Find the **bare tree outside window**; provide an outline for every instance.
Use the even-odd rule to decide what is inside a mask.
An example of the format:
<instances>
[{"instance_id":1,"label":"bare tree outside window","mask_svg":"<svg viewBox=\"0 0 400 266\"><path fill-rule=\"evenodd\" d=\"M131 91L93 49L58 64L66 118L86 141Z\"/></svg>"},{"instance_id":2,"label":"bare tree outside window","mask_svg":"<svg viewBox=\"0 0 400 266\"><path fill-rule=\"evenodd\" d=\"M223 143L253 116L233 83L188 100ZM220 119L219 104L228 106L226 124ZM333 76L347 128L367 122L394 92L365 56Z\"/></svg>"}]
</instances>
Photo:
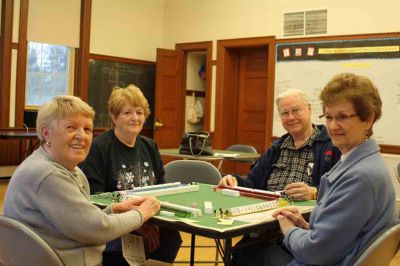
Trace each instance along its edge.
<instances>
[{"instance_id":1,"label":"bare tree outside window","mask_svg":"<svg viewBox=\"0 0 400 266\"><path fill-rule=\"evenodd\" d=\"M59 95L69 95L70 79L71 47L32 42L28 42L27 74L25 105L26 109L33 109L49 100L54 96Z\"/></svg>"}]
</instances>

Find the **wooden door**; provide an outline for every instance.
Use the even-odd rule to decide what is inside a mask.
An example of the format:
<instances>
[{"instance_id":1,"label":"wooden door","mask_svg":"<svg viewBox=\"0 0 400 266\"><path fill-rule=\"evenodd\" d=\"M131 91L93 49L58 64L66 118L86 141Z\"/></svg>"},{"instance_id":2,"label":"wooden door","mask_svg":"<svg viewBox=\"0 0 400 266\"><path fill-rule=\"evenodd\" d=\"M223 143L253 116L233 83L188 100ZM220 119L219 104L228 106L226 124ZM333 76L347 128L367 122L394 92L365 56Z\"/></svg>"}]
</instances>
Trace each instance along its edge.
<instances>
[{"instance_id":1,"label":"wooden door","mask_svg":"<svg viewBox=\"0 0 400 266\"><path fill-rule=\"evenodd\" d=\"M266 90L268 81L267 62L267 49L264 47L257 49L246 49L239 52L238 92L237 105L238 110L236 123L237 127L236 142L240 144L245 144L254 146L259 151L263 152L266 132L265 133L266 123L266 104L267 99Z\"/></svg>"},{"instance_id":2,"label":"wooden door","mask_svg":"<svg viewBox=\"0 0 400 266\"><path fill-rule=\"evenodd\" d=\"M182 72L183 53L179 51L162 49L157 49L156 78L155 101L155 108L154 112L155 122L154 138L156 141L159 148L176 148L179 146L184 129L185 101L185 91L182 85Z\"/></svg>"},{"instance_id":3,"label":"wooden door","mask_svg":"<svg viewBox=\"0 0 400 266\"><path fill-rule=\"evenodd\" d=\"M259 153L264 152L264 147L265 143L267 115L266 105L267 99L268 73L267 69L268 65L268 49L265 47L247 48L237 50L237 78L236 105L235 138L234 143L241 144L251 145L255 147ZM251 163L224 163L224 171L246 175L250 169Z\"/></svg>"}]
</instances>

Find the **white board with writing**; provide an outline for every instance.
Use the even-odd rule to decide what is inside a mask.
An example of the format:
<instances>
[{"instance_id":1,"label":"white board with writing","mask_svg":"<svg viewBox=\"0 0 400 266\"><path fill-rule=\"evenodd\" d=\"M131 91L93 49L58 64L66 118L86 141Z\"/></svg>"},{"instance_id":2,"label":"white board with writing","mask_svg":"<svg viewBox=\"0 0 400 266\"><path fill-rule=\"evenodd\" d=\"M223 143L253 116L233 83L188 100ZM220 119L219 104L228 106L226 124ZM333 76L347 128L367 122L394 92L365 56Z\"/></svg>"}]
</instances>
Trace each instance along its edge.
<instances>
[{"instance_id":1,"label":"white board with writing","mask_svg":"<svg viewBox=\"0 0 400 266\"><path fill-rule=\"evenodd\" d=\"M319 99L319 95L322 89L333 76L340 73L349 72L368 77L375 84L379 91L383 104L382 117L374 126L374 138L381 144L396 145L400 145L400 58L380 58L378 50L371 49L371 58L365 58L335 59L334 55L332 60L327 59L323 60L277 60L276 64L275 85L275 96L286 89L293 88L303 89L309 95L312 100L312 119L315 124L322 124L325 122L318 117L323 113ZM280 136L286 133L281 124L276 106L274 109L273 136ZM305 51L304 56L307 56L307 47L309 47L314 43L303 44L298 47L303 47ZM288 55L288 51L283 49L277 49L277 53L282 52L281 58ZM397 57L396 45L389 44L394 49ZM295 52L296 50L296 44L291 44ZM397 45L398 53L400 53L400 45ZM375 47L370 42L368 47ZM342 52L342 48L338 48L338 52ZM318 53L318 49L313 49ZM364 57L368 57L367 53Z\"/></svg>"}]
</instances>

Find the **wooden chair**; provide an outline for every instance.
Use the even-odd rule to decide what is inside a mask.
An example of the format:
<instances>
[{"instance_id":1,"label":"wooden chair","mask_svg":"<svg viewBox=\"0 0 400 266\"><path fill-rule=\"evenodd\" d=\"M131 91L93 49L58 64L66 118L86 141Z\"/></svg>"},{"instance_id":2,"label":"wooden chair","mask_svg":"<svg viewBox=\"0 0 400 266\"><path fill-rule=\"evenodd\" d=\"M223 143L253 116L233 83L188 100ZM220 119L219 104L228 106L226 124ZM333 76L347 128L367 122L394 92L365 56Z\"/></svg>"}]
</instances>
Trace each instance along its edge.
<instances>
[{"instance_id":1,"label":"wooden chair","mask_svg":"<svg viewBox=\"0 0 400 266\"><path fill-rule=\"evenodd\" d=\"M212 164L204 161L196 160L177 160L169 163L165 165L165 179L166 183L179 182L186 184L188 183L195 182L216 185L218 184L221 178L221 174L217 168ZM195 236L193 233L191 236L191 243L195 244ZM216 253L215 265L219 264L218 263L218 247ZM192 261L194 258L194 251L192 248L190 256ZM206 248L213 247L215 246L197 246L195 247Z\"/></svg>"},{"instance_id":2,"label":"wooden chair","mask_svg":"<svg viewBox=\"0 0 400 266\"><path fill-rule=\"evenodd\" d=\"M396 224L396 225L386 228L379 233L369 244L366 248L356 260L353 266L376 266L374 265L386 266L390 265L391 261L395 256L398 251L400 242L400 223Z\"/></svg>"},{"instance_id":3,"label":"wooden chair","mask_svg":"<svg viewBox=\"0 0 400 266\"><path fill-rule=\"evenodd\" d=\"M50 245L40 236L33 230L29 227L20 222L10 218L0 215L0 264L9 265L43 265L60 266L64 265L60 258Z\"/></svg>"}]
</instances>

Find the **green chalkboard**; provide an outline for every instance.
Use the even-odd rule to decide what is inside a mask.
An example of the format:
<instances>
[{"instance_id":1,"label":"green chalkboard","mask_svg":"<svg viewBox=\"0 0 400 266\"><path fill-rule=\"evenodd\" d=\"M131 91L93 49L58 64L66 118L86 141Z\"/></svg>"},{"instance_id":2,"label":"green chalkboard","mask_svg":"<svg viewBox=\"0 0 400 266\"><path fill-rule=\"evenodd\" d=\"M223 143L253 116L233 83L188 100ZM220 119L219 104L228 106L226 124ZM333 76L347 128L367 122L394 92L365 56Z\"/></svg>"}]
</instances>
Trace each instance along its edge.
<instances>
[{"instance_id":1,"label":"green chalkboard","mask_svg":"<svg viewBox=\"0 0 400 266\"><path fill-rule=\"evenodd\" d=\"M142 90L149 103L151 111L154 111L155 76L155 64L146 63L146 64L121 62L117 62L114 60L107 60L91 59L89 62L89 79L88 102L94 109L96 112L94 123L95 128L109 128L111 125L111 120L108 113L107 106L107 102L112 90L114 86L125 87L130 84L134 84ZM151 112L144 126L144 129L152 129L154 118Z\"/></svg>"}]
</instances>

